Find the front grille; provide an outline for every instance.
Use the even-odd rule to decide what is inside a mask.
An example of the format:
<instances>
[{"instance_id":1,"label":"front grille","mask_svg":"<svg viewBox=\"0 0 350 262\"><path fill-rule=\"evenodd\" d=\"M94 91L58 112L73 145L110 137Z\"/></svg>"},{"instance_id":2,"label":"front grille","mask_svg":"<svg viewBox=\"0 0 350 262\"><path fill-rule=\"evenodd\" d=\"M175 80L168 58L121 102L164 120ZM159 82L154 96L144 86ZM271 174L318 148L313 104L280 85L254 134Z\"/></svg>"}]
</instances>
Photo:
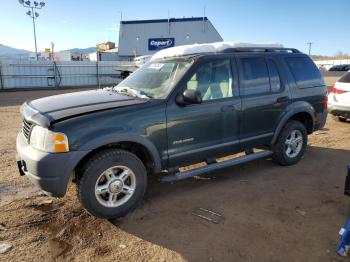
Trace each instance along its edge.
<instances>
[{"instance_id":1,"label":"front grille","mask_svg":"<svg viewBox=\"0 0 350 262\"><path fill-rule=\"evenodd\" d=\"M29 139L30 132L33 125L33 124L29 122L24 119L23 121L22 130L22 131L24 135L27 140Z\"/></svg>"}]
</instances>

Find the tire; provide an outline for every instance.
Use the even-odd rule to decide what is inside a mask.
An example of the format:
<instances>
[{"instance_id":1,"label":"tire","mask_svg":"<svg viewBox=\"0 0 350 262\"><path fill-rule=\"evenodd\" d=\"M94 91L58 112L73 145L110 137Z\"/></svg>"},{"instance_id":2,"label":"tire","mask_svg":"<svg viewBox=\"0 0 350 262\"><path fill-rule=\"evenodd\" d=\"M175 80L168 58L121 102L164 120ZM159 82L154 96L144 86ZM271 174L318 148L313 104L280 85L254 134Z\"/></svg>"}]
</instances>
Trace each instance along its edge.
<instances>
[{"instance_id":1,"label":"tire","mask_svg":"<svg viewBox=\"0 0 350 262\"><path fill-rule=\"evenodd\" d=\"M77 195L82 205L88 212L94 216L107 219L112 219L122 217L137 207L142 200L147 186L147 174L146 169L141 160L135 155L128 151L113 149L109 149L100 152L92 156L82 167L77 183Z\"/></svg>"},{"instance_id":2,"label":"tire","mask_svg":"<svg viewBox=\"0 0 350 262\"><path fill-rule=\"evenodd\" d=\"M338 116L338 121L342 122L346 122L347 120L347 118L340 116Z\"/></svg>"},{"instance_id":3,"label":"tire","mask_svg":"<svg viewBox=\"0 0 350 262\"><path fill-rule=\"evenodd\" d=\"M300 161L304 154L307 146L307 141L308 137L307 135L307 131L305 127L300 121L289 120L280 133L276 142L273 147L273 153L272 157L275 162L283 166L293 165ZM293 140L291 136L295 132L293 137L297 137L303 139L299 143L295 142L298 140ZM292 140L295 143L291 143Z\"/></svg>"}]
</instances>

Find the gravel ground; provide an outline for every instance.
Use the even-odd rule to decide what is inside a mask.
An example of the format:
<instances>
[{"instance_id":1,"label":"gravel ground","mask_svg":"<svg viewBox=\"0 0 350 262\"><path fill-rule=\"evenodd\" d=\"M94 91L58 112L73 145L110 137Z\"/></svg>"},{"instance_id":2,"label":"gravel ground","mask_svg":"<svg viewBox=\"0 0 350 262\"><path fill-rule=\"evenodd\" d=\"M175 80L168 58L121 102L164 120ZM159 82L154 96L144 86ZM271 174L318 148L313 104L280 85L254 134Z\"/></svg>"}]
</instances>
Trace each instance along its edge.
<instances>
[{"instance_id":1,"label":"gravel ground","mask_svg":"<svg viewBox=\"0 0 350 262\"><path fill-rule=\"evenodd\" d=\"M66 91L40 91L0 92L0 244L7 243L13 246L9 252L0 255L1 261L88 261L93 260L116 261L344 261L334 253L339 229L349 215L350 199L343 195L346 164L350 162L350 122L340 123L329 117L325 129L317 132L309 137L309 146L304 158L296 165L288 167L281 167L272 163L271 159L265 159L215 172L201 179L191 179L171 184L161 184L154 179L150 181L145 199L138 209L124 218L116 221L108 221L92 217L83 210L76 198L74 185L71 186L67 195L61 199L42 196L25 178L18 175L15 159L15 139L21 124L19 106L24 100ZM218 224L209 222L193 215L194 210L201 207L220 213L222 217Z\"/></svg>"}]
</instances>

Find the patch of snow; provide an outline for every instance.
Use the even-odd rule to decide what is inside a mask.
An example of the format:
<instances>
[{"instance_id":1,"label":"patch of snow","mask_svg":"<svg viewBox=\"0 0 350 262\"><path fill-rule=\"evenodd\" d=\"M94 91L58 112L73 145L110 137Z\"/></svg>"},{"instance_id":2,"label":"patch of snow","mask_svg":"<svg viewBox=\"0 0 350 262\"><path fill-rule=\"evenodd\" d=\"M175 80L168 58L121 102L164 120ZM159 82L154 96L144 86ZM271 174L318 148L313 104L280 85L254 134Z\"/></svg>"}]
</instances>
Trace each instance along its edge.
<instances>
[{"instance_id":1,"label":"patch of snow","mask_svg":"<svg viewBox=\"0 0 350 262\"><path fill-rule=\"evenodd\" d=\"M12 249L13 246L11 244L5 243L1 243L0 246L0 254L4 254L8 252Z\"/></svg>"},{"instance_id":2,"label":"patch of snow","mask_svg":"<svg viewBox=\"0 0 350 262\"><path fill-rule=\"evenodd\" d=\"M126 245L125 244L121 244L120 243L119 248L125 249L126 247Z\"/></svg>"},{"instance_id":3,"label":"patch of snow","mask_svg":"<svg viewBox=\"0 0 350 262\"><path fill-rule=\"evenodd\" d=\"M228 48L252 48L257 47L257 48L261 47L272 48L283 48L283 45L276 43L252 43L230 42L216 42L214 43L197 44L189 45L185 45L164 49L156 53L152 56L151 61L158 59L170 58L171 57L176 57L193 54L209 53L213 53L220 52Z\"/></svg>"}]
</instances>

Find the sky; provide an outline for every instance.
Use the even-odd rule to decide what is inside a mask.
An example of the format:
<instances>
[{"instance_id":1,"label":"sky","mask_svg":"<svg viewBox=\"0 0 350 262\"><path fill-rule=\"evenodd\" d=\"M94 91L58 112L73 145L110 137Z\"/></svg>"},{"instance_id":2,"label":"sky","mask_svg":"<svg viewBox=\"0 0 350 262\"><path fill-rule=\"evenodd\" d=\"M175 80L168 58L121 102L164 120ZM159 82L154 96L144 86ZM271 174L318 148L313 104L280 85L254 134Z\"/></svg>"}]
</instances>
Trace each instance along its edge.
<instances>
[{"instance_id":1,"label":"sky","mask_svg":"<svg viewBox=\"0 0 350 262\"><path fill-rule=\"evenodd\" d=\"M204 12L214 25L225 41L254 42L275 42L280 43L287 47L297 48L304 52L308 51L308 42L312 42L312 54L323 55L333 55L339 51L350 53L350 0L215 0L198 0L194 1L184 0L171 1L167 0L84 0L46 0L45 8L37 11L40 15L36 21L38 51L42 51L50 46L52 40L57 51L76 47L83 48L94 46L99 42L108 41L118 42L118 38L121 15L123 20L152 19L168 18L168 11L171 17L202 17ZM27 10L16 0L0 0L1 5L0 26L0 44L34 51L33 28L31 18L25 14Z\"/></svg>"}]
</instances>

